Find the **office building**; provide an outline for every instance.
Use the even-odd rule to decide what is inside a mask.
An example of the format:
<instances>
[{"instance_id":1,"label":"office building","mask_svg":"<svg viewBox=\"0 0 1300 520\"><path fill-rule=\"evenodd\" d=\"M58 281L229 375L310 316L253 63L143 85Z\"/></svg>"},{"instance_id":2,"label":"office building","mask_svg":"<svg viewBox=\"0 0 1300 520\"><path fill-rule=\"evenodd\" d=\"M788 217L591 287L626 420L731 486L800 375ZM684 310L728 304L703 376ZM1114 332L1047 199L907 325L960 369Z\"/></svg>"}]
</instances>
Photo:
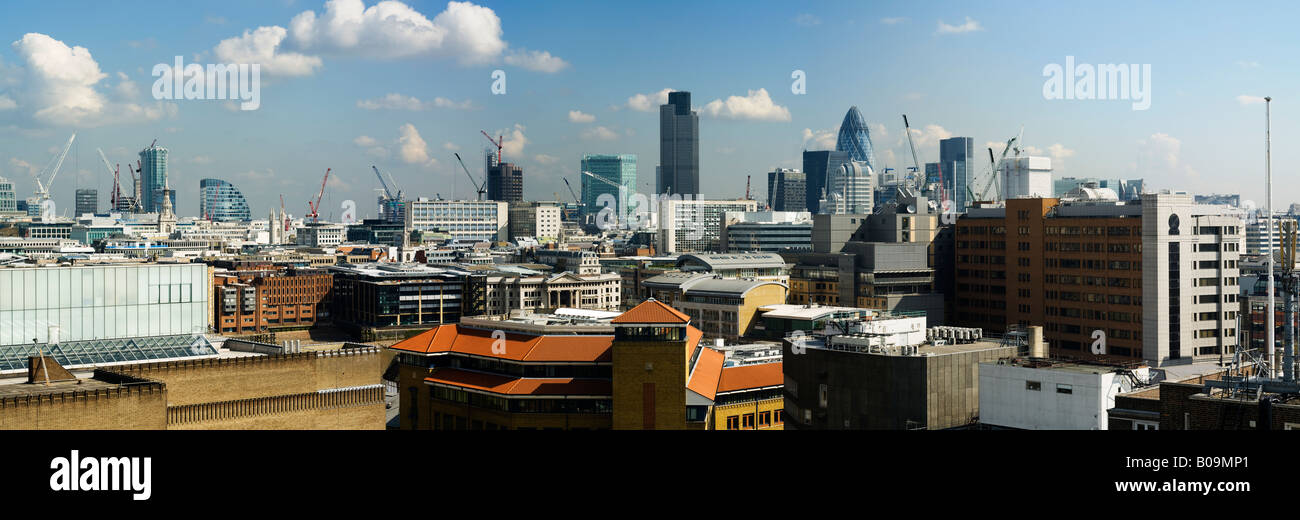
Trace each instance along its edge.
<instances>
[{"instance_id":1,"label":"office building","mask_svg":"<svg viewBox=\"0 0 1300 520\"><path fill-rule=\"evenodd\" d=\"M773 253L713 254L707 253L691 253L678 256L676 262L678 270L688 273L706 273L725 278L750 278L766 281L776 281L785 283L789 274L789 265L781 255Z\"/></svg>"},{"instance_id":2,"label":"office building","mask_svg":"<svg viewBox=\"0 0 1300 520\"><path fill-rule=\"evenodd\" d=\"M1225 205L1240 208L1241 206L1240 194L1212 194L1210 195L1195 195L1194 199L1197 204L1208 204Z\"/></svg>"},{"instance_id":3,"label":"office building","mask_svg":"<svg viewBox=\"0 0 1300 520\"><path fill-rule=\"evenodd\" d=\"M509 240L509 203L500 201L475 201L435 200L422 197L418 199L406 202L406 229L428 233L442 233L454 240L495 242Z\"/></svg>"},{"instance_id":4,"label":"office building","mask_svg":"<svg viewBox=\"0 0 1300 520\"><path fill-rule=\"evenodd\" d=\"M512 241L522 238L531 238L543 242L552 242L559 238L562 223L561 208L558 202L538 201L540 202L523 202L511 204L509 208L509 236Z\"/></svg>"},{"instance_id":5,"label":"office building","mask_svg":"<svg viewBox=\"0 0 1300 520\"><path fill-rule=\"evenodd\" d=\"M838 151L810 151L804 150L802 158L803 170L805 174L805 206L808 212L821 213L820 202L826 194L828 184L829 174L839 170L841 166L851 160L848 152Z\"/></svg>"},{"instance_id":6,"label":"office building","mask_svg":"<svg viewBox=\"0 0 1300 520\"><path fill-rule=\"evenodd\" d=\"M727 212L723 232L723 239L728 253L755 252L812 251L812 218L807 212L793 212L769 211L752 213L742 212Z\"/></svg>"},{"instance_id":7,"label":"office building","mask_svg":"<svg viewBox=\"0 0 1300 520\"><path fill-rule=\"evenodd\" d=\"M786 429L837 430L843 429L932 430L974 427L980 416L980 392L979 364L1017 355L1018 347L978 338L978 331L968 329L944 345L929 338L935 333L925 328L925 316L904 316L876 313L868 318L829 326L819 333L783 340L782 352L785 381Z\"/></svg>"},{"instance_id":8,"label":"office building","mask_svg":"<svg viewBox=\"0 0 1300 520\"><path fill-rule=\"evenodd\" d=\"M695 197L700 194L699 149L699 114L692 110L690 92L669 92L668 103L660 106L660 161L657 179L657 194L678 194Z\"/></svg>"},{"instance_id":9,"label":"office building","mask_svg":"<svg viewBox=\"0 0 1300 520\"><path fill-rule=\"evenodd\" d=\"M1022 156L1004 159L1000 166L1000 170L1002 190L1001 197L1003 201L1015 198L1046 198L1051 196L1053 189L1051 174L1051 158L1041 157Z\"/></svg>"},{"instance_id":10,"label":"office building","mask_svg":"<svg viewBox=\"0 0 1300 520\"><path fill-rule=\"evenodd\" d=\"M1246 234L1245 253L1251 255L1266 255L1269 251L1268 227L1265 218L1261 217L1251 220L1245 226ZM1273 239L1271 251L1276 255L1282 250L1282 226L1287 225L1287 221L1293 223L1298 220L1293 217L1276 216L1272 219L1273 225L1272 235Z\"/></svg>"},{"instance_id":11,"label":"office building","mask_svg":"<svg viewBox=\"0 0 1300 520\"><path fill-rule=\"evenodd\" d=\"M14 185L9 179L0 176L0 215L7 213L19 213L18 201Z\"/></svg>"},{"instance_id":12,"label":"office building","mask_svg":"<svg viewBox=\"0 0 1300 520\"><path fill-rule=\"evenodd\" d=\"M217 268L213 275L213 328L221 334L248 334L285 329L307 328L329 318L333 285L332 276L327 270L316 268L289 268L268 264L257 266L237 266L233 269ZM228 264L220 261L216 265Z\"/></svg>"},{"instance_id":13,"label":"office building","mask_svg":"<svg viewBox=\"0 0 1300 520\"><path fill-rule=\"evenodd\" d=\"M756 332L761 321L756 319L757 310L763 306L786 303L788 287L780 282L749 279L726 279L715 277L696 278L681 286L680 294L675 297L673 306L691 318L707 340L721 339L728 342L735 342Z\"/></svg>"},{"instance_id":14,"label":"office building","mask_svg":"<svg viewBox=\"0 0 1300 520\"><path fill-rule=\"evenodd\" d=\"M974 153L973 138L967 137L955 137L940 140L940 160L939 164L946 184L945 188L954 201L952 210L959 213L964 212L971 202L967 200L969 187L970 191L975 191L983 187L969 186L975 175L974 167L979 162ZM985 194L975 193L976 198ZM990 197L995 197L1000 194L992 193Z\"/></svg>"},{"instance_id":15,"label":"office building","mask_svg":"<svg viewBox=\"0 0 1300 520\"><path fill-rule=\"evenodd\" d=\"M819 201L820 213L833 215L852 214L870 214L874 208L873 202L875 175L869 164L854 160L840 166L838 170L832 171L829 177L825 196Z\"/></svg>"},{"instance_id":16,"label":"office building","mask_svg":"<svg viewBox=\"0 0 1300 520\"><path fill-rule=\"evenodd\" d=\"M523 202L523 171L521 167L509 162L503 162L490 168L487 183L487 198L492 201L505 202Z\"/></svg>"},{"instance_id":17,"label":"office building","mask_svg":"<svg viewBox=\"0 0 1300 520\"><path fill-rule=\"evenodd\" d=\"M1244 222L1231 208L1198 204L1185 192L1144 193L1140 201L1120 201L1088 188L1077 188L1064 202L1056 199L1011 199L1004 206L972 208L956 225L956 280L955 319L960 324L1001 332L1012 326L1042 325L1054 357L1088 359L1101 354L1107 359L1144 361L1153 367L1196 361L1232 359L1238 339L1240 257L1245 244Z\"/></svg>"},{"instance_id":18,"label":"office building","mask_svg":"<svg viewBox=\"0 0 1300 520\"><path fill-rule=\"evenodd\" d=\"M243 195L232 183L219 179L209 178L200 180L199 187L200 217L211 221L230 222L239 222L251 220L251 211Z\"/></svg>"},{"instance_id":19,"label":"office building","mask_svg":"<svg viewBox=\"0 0 1300 520\"><path fill-rule=\"evenodd\" d=\"M836 151L847 152L852 161L864 163L869 170L874 170L879 165L876 161L867 123L856 106L852 106L846 114L839 129L836 146Z\"/></svg>"},{"instance_id":20,"label":"office building","mask_svg":"<svg viewBox=\"0 0 1300 520\"><path fill-rule=\"evenodd\" d=\"M75 192L75 212L76 216L98 213L98 192L94 189L77 189Z\"/></svg>"},{"instance_id":21,"label":"office building","mask_svg":"<svg viewBox=\"0 0 1300 520\"><path fill-rule=\"evenodd\" d=\"M168 172L168 150L155 144L139 152L141 191L139 192L142 199L141 206L142 211L146 213L158 213L162 211L162 199L169 183ZM175 192L171 191L168 195L174 211L176 205Z\"/></svg>"},{"instance_id":22,"label":"office building","mask_svg":"<svg viewBox=\"0 0 1300 520\"><path fill-rule=\"evenodd\" d=\"M770 211L789 212L797 212L808 211L806 204L807 193L806 176L803 172L797 169L778 168L768 173L767 205Z\"/></svg>"},{"instance_id":23,"label":"office building","mask_svg":"<svg viewBox=\"0 0 1300 520\"><path fill-rule=\"evenodd\" d=\"M616 215L633 214L634 208L630 208L628 198L637 193L637 158L635 154L584 154L581 160L579 172L589 172L608 182L593 179L585 174L581 175L581 187L582 215L595 214L606 206L612 207ZM600 202L602 194L611 197L613 204ZM621 193L619 186L624 188Z\"/></svg>"},{"instance_id":24,"label":"office building","mask_svg":"<svg viewBox=\"0 0 1300 520\"><path fill-rule=\"evenodd\" d=\"M364 338L374 338L384 328L415 327L457 322L461 317L484 314L483 277L473 277L467 270L448 268L437 268L414 264L381 263L329 266L329 270L333 276L332 312L331 316L335 324L359 333Z\"/></svg>"},{"instance_id":25,"label":"office building","mask_svg":"<svg viewBox=\"0 0 1300 520\"><path fill-rule=\"evenodd\" d=\"M659 201L659 226L657 250L663 252L722 252L726 244L720 239L726 212L753 212L757 210L757 201L749 200L684 200L664 199Z\"/></svg>"},{"instance_id":26,"label":"office building","mask_svg":"<svg viewBox=\"0 0 1300 520\"><path fill-rule=\"evenodd\" d=\"M394 223L384 219L365 219L359 224L348 226L346 230L346 242L383 245L400 247L406 244L408 237L404 224L400 222Z\"/></svg>"},{"instance_id":27,"label":"office building","mask_svg":"<svg viewBox=\"0 0 1300 520\"><path fill-rule=\"evenodd\" d=\"M982 427L1031 430L1105 430L1109 428L1108 411L1115 407L1117 395L1127 393L1146 385L1152 374L1148 367L1140 363L1118 364L1084 363L1043 359L1010 358L989 362L981 362L978 366L979 390L979 420Z\"/></svg>"},{"instance_id":28,"label":"office building","mask_svg":"<svg viewBox=\"0 0 1300 520\"><path fill-rule=\"evenodd\" d=\"M297 245L317 248L337 246L342 243L345 235L345 229L343 225L320 222L310 222L297 229L296 240Z\"/></svg>"}]
</instances>

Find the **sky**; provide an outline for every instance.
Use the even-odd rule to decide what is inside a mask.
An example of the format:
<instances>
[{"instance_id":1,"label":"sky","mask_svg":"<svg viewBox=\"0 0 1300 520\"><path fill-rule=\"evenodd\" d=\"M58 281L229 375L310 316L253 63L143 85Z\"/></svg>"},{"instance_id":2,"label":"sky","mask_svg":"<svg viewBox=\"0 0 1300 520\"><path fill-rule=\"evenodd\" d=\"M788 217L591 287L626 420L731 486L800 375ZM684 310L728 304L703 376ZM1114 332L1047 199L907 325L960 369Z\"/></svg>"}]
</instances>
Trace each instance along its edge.
<instances>
[{"instance_id":1,"label":"sky","mask_svg":"<svg viewBox=\"0 0 1300 520\"><path fill-rule=\"evenodd\" d=\"M1264 204L1265 96L1272 96L1274 207L1300 201L1293 141L1300 127L1300 39L1292 37L1296 6L1281 2L1244 9L1217 2L1090 2L1083 4L1007 2L602 2L234 1L218 3L94 2L10 2L0 23L0 173L16 183L20 199L32 195L35 178L74 131L79 135L51 190L58 207L72 207L76 188L99 188L103 205L113 181L95 149L123 168L154 140L170 152L170 177L181 215L197 215L199 180L211 177L231 181L244 193L256 218L281 205L301 216L331 168L320 216L338 218L343 201L355 200L361 217L374 216L378 182L370 166L390 174L407 196L474 198L474 188L452 154L457 151L481 183L486 132L505 136L503 159L523 166L526 199L570 201L563 177L578 187L583 153L626 153L638 156L638 185L653 186L658 153L658 109L669 89L690 91L700 117L700 167L705 197L743 197L749 175L753 199L765 197L766 171L801 167L801 150L833 148L835 132L849 107L857 105L869 124L878 162L900 169L912 166L901 115L908 114L921 163L937 161L939 138L972 136L978 155L1022 131L1027 153L1052 157L1056 177L1144 178L1150 188L1238 194ZM237 100L155 98L155 65L173 63L179 55L186 64L256 63L262 67L258 109L241 111ZM1047 99L1045 67L1065 65L1068 56L1081 65L1149 64L1149 109L1138 110L1126 99ZM803 91L795 93L795 71L803 71Z\"/></svg>"}]
</instances>

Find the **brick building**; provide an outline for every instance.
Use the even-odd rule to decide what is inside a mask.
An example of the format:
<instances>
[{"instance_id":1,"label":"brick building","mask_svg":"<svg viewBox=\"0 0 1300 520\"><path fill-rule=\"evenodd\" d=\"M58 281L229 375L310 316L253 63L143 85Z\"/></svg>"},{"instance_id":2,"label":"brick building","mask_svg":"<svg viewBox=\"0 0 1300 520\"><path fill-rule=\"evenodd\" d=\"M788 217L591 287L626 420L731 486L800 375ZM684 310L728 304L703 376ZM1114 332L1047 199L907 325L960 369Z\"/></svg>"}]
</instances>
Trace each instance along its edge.
<instances>
[{"instance_id":1,"label":"brick building","mask_svg":"<svg viewBox=\"0 0 1300 520\"><path fill-rule=\"evenodd\" d=\"M214 297L213 312L213 325L217 332L224 334L246 334L280 329L313 327L318 321L329 320L333 285L332 275L326 270L289 268L269 265L243 267L235 270L215 270L213 276Z\"/></svg>"}]
</instances>

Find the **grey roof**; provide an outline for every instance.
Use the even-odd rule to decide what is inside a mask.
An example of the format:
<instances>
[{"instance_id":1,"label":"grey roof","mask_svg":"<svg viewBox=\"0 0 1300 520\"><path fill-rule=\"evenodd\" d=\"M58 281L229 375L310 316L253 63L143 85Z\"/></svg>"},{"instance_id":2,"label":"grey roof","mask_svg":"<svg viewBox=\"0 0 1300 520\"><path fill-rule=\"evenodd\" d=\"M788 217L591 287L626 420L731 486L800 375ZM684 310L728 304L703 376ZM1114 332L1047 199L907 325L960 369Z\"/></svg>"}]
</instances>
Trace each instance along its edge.
<instances>
[{"instance_id":1,"label":"grey roof","mask_svg":"<svg viewBox=\"0 0 1300 520\"><path fill-rule=\"evenodd\" d=\"M780 285L785 288L785 284L773 281L741 279L710 278L691 284L686 290L688 294L709 293L743 296L751 290L760 286L768 284Z\"/></svg>"},{"instance_id":2,"label":"grey roof","mask_svg":"<svg viewBox=\"0 0 1300 520\"><path fill-rule=\"evenodd\" d=\"M711 279L713 275L702 273L667 273L648 278L642 281L642 284L647 287L681 289L690 287L694 284L707 279Z\"/></svg>"},{"instance_id":3,"label":"grey roof","mask_svg":"<svg viewBox=\"0 0 1300 520\"><path fill-rule=\"evenodd\" d=\"M680 267L688 263L695 263L702 264L712 270L724 268L731 269L748 267L761 268L783 267L787 264L783 257L776 253L744 253L702 254L682 254L677 261L677 265Z\"/></svg>"}]
</instances>

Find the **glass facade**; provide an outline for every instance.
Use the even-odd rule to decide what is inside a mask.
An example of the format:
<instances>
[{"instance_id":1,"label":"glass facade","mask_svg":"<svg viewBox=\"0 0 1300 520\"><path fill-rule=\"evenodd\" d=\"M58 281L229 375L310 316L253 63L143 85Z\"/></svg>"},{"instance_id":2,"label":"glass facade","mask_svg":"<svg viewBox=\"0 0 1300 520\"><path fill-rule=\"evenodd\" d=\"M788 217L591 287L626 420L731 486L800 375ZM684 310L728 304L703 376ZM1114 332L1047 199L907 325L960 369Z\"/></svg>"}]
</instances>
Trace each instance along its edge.
<instances>
[{"instance_id":1,"label":"glass facade","mask_svg":"<svg viewBox=\"0 0 1300 520\"><path fill-rule=\"evenodd\" d=\"M207 266L202 264L144 264L140 265L0 269L0 345L49 343L51 326L57 326L59 342L204 333L208 328L208 294L210 287Z\"/></svg>"},{"instance_id":2,"label":"glass facade","mask_svg":"<svg viewBox=\"0 0 1300 520\"><path fill-rule=\"evenodd\" d=\"M847 152L839 151L805 151L803 153L803 169L805 173L805 206L809 212L816 213L820 211L820 200L827 186L828 174L837 170L844 164L851 160Z\"/></svg>"},{"instance_id":3,"label":"glass facade","mask_svg":"<svg viewBox=\"0 0 1300 520\"><path fill-rule=\"evenodd\" d=\"M957 212L965 212L970 201L968 199L971 192L984 187L968 187L971 177L970 166L976 164L973 148L973 138L967 137L954 137L940 141L940 162L946 189L953 200L953 210Z\"/></svg>"},{"instance_id":4,"label":"glass facade","mask_svg":"<svg viewBox=\"0 0 1300 520\"><path fill-rule=\"evenodd\" d=\"M209 178L200 180L200 216L215 221L246 221L251 220L251 211L242 193L232 184L224 180Z\"/></svg>"},{"instance_id":5,"label":"glass facade","mask_svg":"<svg viewBox=\"0 0 1300 520\"><path fill-rule=\"evenodd\" d=\"M143 211L147 213L156 213L161 211L163 193L168 181L167 164L168 149L152 146L139 153L142 188L144 192L142 204ZM170 195L173 211L177 210L174 191Z\"/></svg>"},{"instance_id":6,"label":"glass facade","mask_svg":"<svg viewBox=\"0 0 1300 520\"><path fill-rule=\"evenodd\" d=\"M585 154L581 161L581 171L590 172L617 185L624 186L628 197L636 193L636 154L609 155L605 154ZM628 201L624 198L620 198L619 189L613 185L593 179L583 174L581 178L582 215L596 213L602 208L598 203L599 196L610 193L618 202L619 206L615 208L616 214L623 208L627 207ZM628 208L626 214L633 214L634 208Z\"/></svg>"},{"instance_id":7,"label":"glass facade","mask_svg":"<svg viewBox=\"0 0 1300 520\"><path fill-rule=\"evenodd\" d=\"M836 151L848 152L851 160L866 163L873 171L878 167L875 160L873 147L865 120L856 106L852 106L848 111L840 127L836 147Z\"/></svg>"},{"instance_id":8,"label":"glass facade","mask_svg":"<svg viewBox=\"0 0 1300 520\"><path fill-rule=\"evenodd\" d=\"M0 177L0 212L14 212L18 211L16 194L13 183L4 177Z\"/></svg>"},{"instance_id":9,"label":"glass facade","mask_svg":"<svg viewBox=\"0 0 1300 520\"><path fill-rule=\"evenodd\" d=\"M657 189L660 194L670 193L696 196L700 193L699 173L699 120L698 113L691 110L691 94L687 92L669 92L668 103L660 106L660 163L657 177Z\"/></svg>"}]
</instances>

